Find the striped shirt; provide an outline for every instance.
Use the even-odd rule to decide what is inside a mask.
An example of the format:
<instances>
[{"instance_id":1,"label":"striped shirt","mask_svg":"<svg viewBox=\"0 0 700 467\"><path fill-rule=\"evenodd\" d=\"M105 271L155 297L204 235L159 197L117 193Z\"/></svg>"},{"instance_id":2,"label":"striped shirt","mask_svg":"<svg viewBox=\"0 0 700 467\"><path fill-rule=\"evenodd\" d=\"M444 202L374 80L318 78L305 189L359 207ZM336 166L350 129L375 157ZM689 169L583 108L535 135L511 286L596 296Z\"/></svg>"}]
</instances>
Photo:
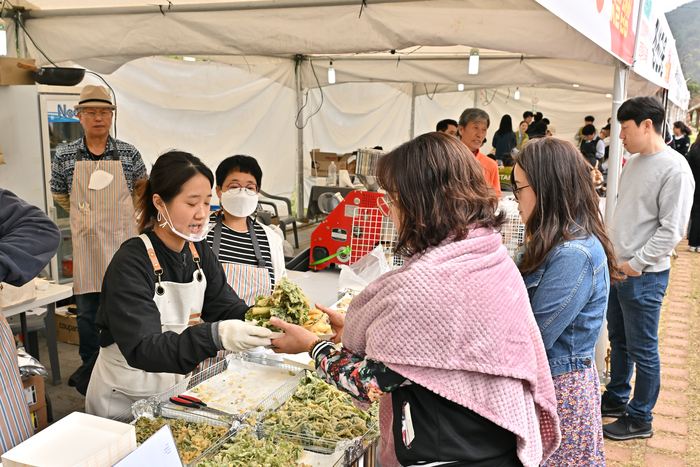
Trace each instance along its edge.
<instances>
[{"instance_id":1,"label":"striped shirt","mask_svg":"<svg viewBox=\"0 0 700 467\"><path fill-rule=\"evenodd\" d=\"M220 262L235 263L256 266L258 265L249 231L239 232L232 229L225 224L222 224L221 238L218 258ZM272 266L270 245L265 230L257 222L253 222L254 228L260 248L262 256L265 261L265 267L268 271L270 276L271 285L273 288L275 284L274 277L274 272ZM207 241L211 247L213 243L215 229L216 213L210 214L210 222L214 224L208 233Z\"/></svg>"},{"instance_id":2,"label":"striped shirt","mask_svg":"<svg viewBox=\"0 0 700 467\"><path fill-rule=\"evenodd\" d=\"M50 185L51 193L57 195L71 193L75 164L77 157L78 148L82 149L85 158L94 159L85 144L85 136L75 141L58 147L52 160L52 164ZM138 150L132 145L109 137L104 154L110 154L113 148L113 141L115 142L128 188L133 196L133 187L136 181L148 178L146 167Z\"/></svg>"}]
</instances>

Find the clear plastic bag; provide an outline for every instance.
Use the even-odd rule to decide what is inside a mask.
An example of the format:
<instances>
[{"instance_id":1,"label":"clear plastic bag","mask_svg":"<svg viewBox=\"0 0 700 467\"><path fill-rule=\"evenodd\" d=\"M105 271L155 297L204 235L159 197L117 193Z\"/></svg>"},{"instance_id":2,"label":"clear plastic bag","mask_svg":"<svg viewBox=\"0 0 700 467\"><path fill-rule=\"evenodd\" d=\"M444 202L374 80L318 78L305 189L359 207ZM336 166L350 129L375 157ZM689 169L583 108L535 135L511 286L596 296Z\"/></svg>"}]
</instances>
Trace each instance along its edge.
<instances>
[{"instance_id":1,"label":"clear plastic bag","mask_svg":"<svg viewBox=\"0 0 700 467\"><path fill-rule=\"evenodd\" d=\"M381 244L375 247L371 252L361 258L352 265L340 265L339 290L352 289L352 290L361 291L370 283L385 273L390 271L391 268L387 261L385 253Z\"/></svg>"}]
</instances>

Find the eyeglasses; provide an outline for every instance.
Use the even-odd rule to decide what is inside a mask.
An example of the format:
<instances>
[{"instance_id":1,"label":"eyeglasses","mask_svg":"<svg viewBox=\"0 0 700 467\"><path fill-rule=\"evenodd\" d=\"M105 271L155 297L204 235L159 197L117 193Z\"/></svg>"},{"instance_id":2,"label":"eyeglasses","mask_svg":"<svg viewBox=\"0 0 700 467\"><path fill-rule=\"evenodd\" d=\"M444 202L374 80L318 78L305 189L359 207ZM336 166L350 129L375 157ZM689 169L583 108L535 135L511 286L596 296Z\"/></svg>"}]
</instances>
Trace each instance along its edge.
<instances>
[{"instance_id":1,"label":"eyeglasses","mask_svg":"<svg viewBox=\"0 0 700 467\"><path fill-rule=\"evenodd\" d=\"M111 116L113 112L111 110L107 111L102 111L98 112L92 111L82 111L82 114L89 116L89 117L94 119L98 114L101 118L105 119Z\"/></svg>"},{"instance_id":2,"label":"eyeglasses","mask_svg":"<svg viewBox=\"0 0 700 467\"><path fill-rule=\"evenodd\" d=\"M518 194L518 192L525 188L531 187L529 186L531 185L526 185L521 187L517 187L517 185L515 182L511 182L512 190L514 196L517 201L519 199Z\"/></svg>"},{"instance_id":3,"label":"eyeglasses","mask_svg":"<svg viewBox=\"0 0 700 467\"><path fill-rule=\"evenodd\" d=\"M230 191L234 194L238 194L244 192L250 196L256 196L259 192L259 186L256 184L248 184L244 186L238 183L232 183L227 185L228 191Z\"/></svg>"},{"instance_id":4,"label":"eyeglasses","mask_svg":"<svg viewBox=\"0 0 700 467\"><path fill-rule=\"evenodd\" d=\"M388 217L390 216L390 210L393 203L392 201L388 199L386 195L385 196L377 198L377 206L379 210L383 216Z\"/></svg>"}]
</instances>

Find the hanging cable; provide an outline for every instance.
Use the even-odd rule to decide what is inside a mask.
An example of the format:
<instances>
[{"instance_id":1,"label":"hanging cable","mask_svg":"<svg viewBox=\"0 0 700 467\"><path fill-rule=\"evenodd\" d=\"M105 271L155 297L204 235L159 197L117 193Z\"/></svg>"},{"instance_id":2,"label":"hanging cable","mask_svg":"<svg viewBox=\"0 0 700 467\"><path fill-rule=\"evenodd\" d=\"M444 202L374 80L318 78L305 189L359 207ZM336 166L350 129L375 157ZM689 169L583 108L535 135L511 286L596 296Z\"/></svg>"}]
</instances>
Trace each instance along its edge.
<instances>
[{"instance_id":1,"label":"hanging cable","mask_svg":"<svg viewBox=\"0 0 700 467\"><path fill-rule=\"evenodd\" d=\"M498 89L496 89L493 94L491 98L492 99L488 99L488 91L485 91L486 95L487 100L481 105L486 106L490 105L493 101L498 91Z\"/></svg>"},{"instance_id":2,"label":"hanging cable","mask_svg":"<svg viewBox=\"0 0 700 467\"><path fill-rule=\"evenodd\" d=\"M305 102L299 110L296 117L295 121L295 125L297 129L302 129L306 127L311 117L317 114L320 110L323 104L324 100L323 90L313 65L313 60L309 58L310 65L317 84L318 88L320 92L320 102L316 110L307 117L302 126L299 126L299 119L302 113L304 108L308 105L310 88L306 90L305 97ZM299 63L299 80L301 76L301 60Z\"/></svg>"},{"instance_id":3,"label":"hanging cable","mask_svg":"<svg viewBox=\"0 0 700 467\"><path fill-rule=\"evenodd\" d=\"M436 84L433 92L431 96L428 91L427 87L428 86L424 83L423 82L426 93L426 97L427 96L429 100L433 100L433 98L437 90L438 84Z\"/></svg>"}]
</instances>

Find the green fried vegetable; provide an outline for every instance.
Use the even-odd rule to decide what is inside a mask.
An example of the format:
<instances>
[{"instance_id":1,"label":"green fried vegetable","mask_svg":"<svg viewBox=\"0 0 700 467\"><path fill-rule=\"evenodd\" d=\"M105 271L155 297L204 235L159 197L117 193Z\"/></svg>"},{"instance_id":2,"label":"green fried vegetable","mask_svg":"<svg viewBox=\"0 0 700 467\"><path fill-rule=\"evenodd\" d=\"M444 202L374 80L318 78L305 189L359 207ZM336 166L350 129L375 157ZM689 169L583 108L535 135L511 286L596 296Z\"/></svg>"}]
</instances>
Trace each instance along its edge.
<instances>
[{"instance_id":1,"label":"green fried vegetable","mask_svg":"<svg viewBox=\"0 0 700 467\"><path fill-rule=\"evenodd\" d=\"M354 406L349 395L326 383L317 377L314 373L308 372L306 377L302 379L296 392L280 409L269 414L263 422L263 426L272 431L273 439L276 431L286 431L333 440L351 439L364 435L377 420L376 409L366 412ZM323 446L320 441L316 445Z\"/></svg>"},{"instance_id":2,"label":"green fried vegetable","mask_svg":"<svg viewBox=\"0 0 700 467\"><path fill-rule=\"evenodd\" d=\"M268 328L279 333L281 329L270 324L270 317L275 317L292 324L303 325L307 322L310 308L310 300L298 286L284 276L275 286L273 293L270 297L258 296L255 300L254 306L246 313L246 320L257 320L257 325Z\"/></svg>"},{"instance_id":3,"label":"green fried vegetable","mask_svg":"<svg viewBox=\"0 0 700 467\"><path fill-rule=\"evenodd\" d=\"M249 428L245 428L224 444L219 452L214 455L212 459L200 461L196 467L298 467L297 461L303 452L302 447L283 441L276 444L264 438L259 440L251 433Z\"/></svg>"}]
</instances>

